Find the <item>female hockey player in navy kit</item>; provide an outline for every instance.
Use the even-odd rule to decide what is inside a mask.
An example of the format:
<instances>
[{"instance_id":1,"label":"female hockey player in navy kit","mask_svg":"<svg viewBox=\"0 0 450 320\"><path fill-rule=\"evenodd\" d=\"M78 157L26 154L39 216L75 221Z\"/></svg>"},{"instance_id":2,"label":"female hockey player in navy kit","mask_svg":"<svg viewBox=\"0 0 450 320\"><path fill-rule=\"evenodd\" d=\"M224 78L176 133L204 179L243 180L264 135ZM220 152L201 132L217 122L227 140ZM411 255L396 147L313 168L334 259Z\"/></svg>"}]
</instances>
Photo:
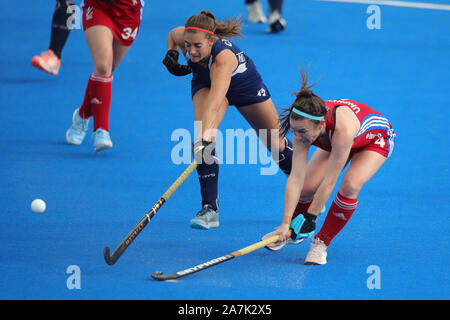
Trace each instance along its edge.
<instances>
[{"instance_id":1,"label":"female hockey player in navy kit","mask_svg":"<svg viewBox=\"0 0 450 320\"><path fill-rule=\"evenodd\" d=\"M223 118L229 105L234 105L257 133L259 136L261 130L267 130L267 141L262 141L268 149L272 151L272 155L284 173L289 174L291 166L292 151L291 142L279 134L280 123L279 118L269 92L251 59L228 39L241 36L239 32L241 28L239 19L229 19L223 22L216 20L212 13L205 10L199 14L191 16L186 22L184 27L177 27L171 30L168 36L168 50L163 62L170 73L179 76L187 75L192 72L191 90L196 124L201 123L196 128L197 136L193 146L194 157L199 164L197 168L200 183L202 199L202 208L191 221L191 227L203 229L218 227L219 223L218 214L218 161L215 155L215 138L217 129ZM183 54L188 62L187 66L178 63L179 49ZM276 130L276 136L270 136L271 130Z\"/></svg>"},{"instance_id":2,"label":"female hockey player in navy kit","mask_svg":"<svg viewBox=\"0 0 450 320\"><path fill-rule=\"evenodd\" d=\"M329 198L341 172L349 162L348 168L344 175L336 196L330 207L321 229L313 239L310 250L305 259L307 265L326 265L327 249L333 239L347 223L356 209L360 190L373 176L393 152L395 133L387 118L379 112L363 103L345 99L341 99L324 101L312 92L307 84L307 74L302 72L302 86L294 102L282 118L282 132L294 131L292 169L287 181L285 190L283 219L279 229L262 237L267 238L276 234L280 234L280 241L267 247L272 250L277 250L293 239L297 243L312 236L315 230L317 216ZM308 161L308 152L312 144L318 147ZM290 238L288 233L291 228L294 235Z\"/></svg>"}]
</instances>

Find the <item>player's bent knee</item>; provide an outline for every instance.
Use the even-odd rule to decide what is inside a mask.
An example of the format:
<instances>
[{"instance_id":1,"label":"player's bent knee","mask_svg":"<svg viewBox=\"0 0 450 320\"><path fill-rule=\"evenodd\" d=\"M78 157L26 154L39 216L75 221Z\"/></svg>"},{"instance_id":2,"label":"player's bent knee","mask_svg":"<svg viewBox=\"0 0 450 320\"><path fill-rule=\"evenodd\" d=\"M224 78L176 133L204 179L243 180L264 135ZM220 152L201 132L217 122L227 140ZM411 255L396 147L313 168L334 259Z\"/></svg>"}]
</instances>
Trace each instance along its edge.
<instances>
[{"instance_id":1,"label":"player's bent knee","mask_svg":"<svg viewBox=\"0 0 450 320\"><path fill-rule=\"evenodd\" d=\"M358 194L364 184L356 180L346 180L344 179L341 184L340 188L339 189L339 193L343 196L349 198L357 198Z\"/></svg>"},{"instance_id":2,"label":"player's bent knee","mask_svg":"<svg viewBox=\"0 0 450 320\"><path fill-rule=\"evenodd\" d=\"M100 64L95 64L94 70L94 74L98 76L105 77L109 77L112 73L112 64L106 63L98 63Z\"/></svg>"}]
</instances>

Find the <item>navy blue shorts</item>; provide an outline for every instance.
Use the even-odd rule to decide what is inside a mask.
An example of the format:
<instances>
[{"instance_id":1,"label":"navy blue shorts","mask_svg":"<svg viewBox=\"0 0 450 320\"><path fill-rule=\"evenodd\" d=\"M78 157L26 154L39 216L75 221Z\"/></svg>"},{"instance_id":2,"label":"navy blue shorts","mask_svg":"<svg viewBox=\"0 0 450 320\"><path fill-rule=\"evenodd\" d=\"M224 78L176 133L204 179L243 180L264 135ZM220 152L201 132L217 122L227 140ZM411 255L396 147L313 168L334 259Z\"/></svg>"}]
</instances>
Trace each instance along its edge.
<instances>
[{"instance_id":1,"label":"navy blue shorts","mask_svg":"<svg viewBox=\"0 0 450 320\"><path fill-rule=\"evenodd\" d=\"M240 88L227 91L226 98L228 99L229 105L233 105L237 107L242 107L266 101L271 97L269 91L263 82L259 82L254 83L250 83L250 85L244 88ZM191 94L194 98L195 93L201 89L206 88L210 88L210 84L192 78L191 85Z\"/></svg>"}]
</instances>

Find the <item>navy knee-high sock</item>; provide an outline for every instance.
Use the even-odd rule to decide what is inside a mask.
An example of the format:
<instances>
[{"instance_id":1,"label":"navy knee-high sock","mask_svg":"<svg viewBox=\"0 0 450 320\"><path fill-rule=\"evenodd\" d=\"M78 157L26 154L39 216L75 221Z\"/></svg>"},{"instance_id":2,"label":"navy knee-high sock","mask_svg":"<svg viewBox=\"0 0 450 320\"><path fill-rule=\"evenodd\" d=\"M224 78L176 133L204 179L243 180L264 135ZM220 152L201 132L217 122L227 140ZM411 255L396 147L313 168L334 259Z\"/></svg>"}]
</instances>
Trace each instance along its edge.
<instances>
[{"instance_id":1,"label":"navy knee-high sock","mask_svg":"<svg viewBox=\"0 0 450 320\"><path fill-rule=\"evenodd\" d=\"M214 210L218 210L218 184L219 166L218 161L214 161L212 164L202 163L197 166L197 171L199 179L201 191L202 201L202 207L206 204L210 205ZM215 148L211 152L211 156L215 157Z\"/></svg>"},{"instance_id":2,"label":"navy knee-high sock","mask_svg":"<svg viewBox=\"0 0 450 320\"><path fill-rule=\"evenodd\" d=\"M52 19L51 34L49 47L55 54L61 60L62 52L70 32L70 30L67 26L67 22L71 14L67 12L68 7L75 4L73 0L57 0L56 5Z\"/></svg>"},{"instance_id":3,"label":"navy knee-high sock","mask_svg":"<svg viewBox=\"0 0 450 320\"><path fill-rule=\"evenodd\" d=\"M269 0L270 13L276 10L281 14L283 5L283 0Z\"/></svg>"}]
</instances>

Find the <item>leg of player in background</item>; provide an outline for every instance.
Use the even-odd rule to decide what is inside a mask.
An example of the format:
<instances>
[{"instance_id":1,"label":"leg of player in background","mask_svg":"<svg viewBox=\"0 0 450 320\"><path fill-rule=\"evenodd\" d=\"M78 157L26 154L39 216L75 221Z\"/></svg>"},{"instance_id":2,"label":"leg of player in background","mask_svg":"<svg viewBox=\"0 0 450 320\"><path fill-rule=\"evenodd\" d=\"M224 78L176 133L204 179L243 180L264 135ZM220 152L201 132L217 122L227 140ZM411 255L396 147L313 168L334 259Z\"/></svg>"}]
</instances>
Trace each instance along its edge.
<instances>
[{"instance_id":1,"label":"leg of player in background","mask_svg":"<svg viewBox=\"0 0 450 320\"><path fill-rule=\"evenodd\" d=\"M280 127L279 118L272 100L271 98L270 98L262 102L247 106L236 108L256 132L263 143L271 153L274 160L285 174L289 175L292 165L292 143L286 138L280 135ZM266 133L265 137L259 136L262 132ZM271 136L275 131L277 136Z\"/></svg>"},{"instance_id":2,"label":"leg of player in background","mask_svg":"<svg viewBox=\"0 0 450 320\"><path fill-rule=\"evenodd\" d=\"M280 32L284 30L286 26L286 21L283 19L282 14L283 0L269 0L269 8L270 10L268 23L268 27L267 31L270 33L276 33Z\"/></svg>"},{"instance_id":3,"label":"leg of player in background","mask_svg":"<svg viewBox=\"0 0 450 320\"><path fill-rule=\"evenodd\" d=\"M114 53L113 46L114 38L110 29L105 26L98 25L88 28L85 32L85 36L94 64L94 71L89 77L82 106L75 112L72 127L66 132L66 138L69 144L81 144L87 131L87 123L90 117L94 116L94 130L97 141L97 135L99 140L93 144L96 151L103 150L112 147L112 142L109 136L109 112L111 100L111 92L112 72L114 57Z\"/></svg>"},{"instance_id":4,"label":"leg of player in background","mask_svg":"<svg viewBox=\"0 0 450 320\"><path fill-rule=\"evenodd\" d=\"M61 63L62 53L70 32L67 23L72 13L67 13L68 7L74 5L74 0L57 0L55 9L52 17L51 34L49 48L47 51L43 52L38 56L34 56L31 61L32 66L47 72L53 75L58 75Z\"/></svg>"},{"instance_id":5,"label":"leg of player in background","mask_svg":"<svg viewBox=\"0 0 450 320\"><path fill-rule=\"evenodd\" d=\"M91 111L94 118L94 123L95 141L94 143L95 151L101 151L112 147L112 143L109 133L109 115L111 103L111 86L113 78L112 74L122 60L129 48L129 46L122 45L114 39L113 35L109 28L102 26L94 26L84 31L94 64L94 71L89 80L90 98Z\"/></svg>"},{"instance_id":6,"label":"leg of player in background","mask_svg":"<svg viewBox=\"0 0 450 320\"><path fill-rule=\"evenodd\" d=\"M263 12L261 4L259 0L245 0L246 8L248 15L248 21L252 23L266 23L267 19Z\"/></svg>"}]
</instances>

